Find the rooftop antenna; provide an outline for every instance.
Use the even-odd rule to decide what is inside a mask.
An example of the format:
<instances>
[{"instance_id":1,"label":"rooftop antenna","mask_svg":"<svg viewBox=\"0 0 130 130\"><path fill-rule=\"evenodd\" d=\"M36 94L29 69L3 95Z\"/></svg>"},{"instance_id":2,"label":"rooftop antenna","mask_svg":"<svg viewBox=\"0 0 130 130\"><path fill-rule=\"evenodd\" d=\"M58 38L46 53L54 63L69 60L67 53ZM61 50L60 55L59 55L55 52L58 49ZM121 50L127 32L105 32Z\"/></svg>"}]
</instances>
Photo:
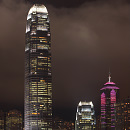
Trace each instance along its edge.
<instances>
[{"instance_id":1,"label":"rooftop antenna","mask_svg":"<svg viewBox=\"0 0 130 130\"><path fill-rule=\"evenodd\" d=\"M108 79L109 77L109 82L111 82L111 76L110 67L109 69L109 75Z\"/></svg>"}]
</instances>

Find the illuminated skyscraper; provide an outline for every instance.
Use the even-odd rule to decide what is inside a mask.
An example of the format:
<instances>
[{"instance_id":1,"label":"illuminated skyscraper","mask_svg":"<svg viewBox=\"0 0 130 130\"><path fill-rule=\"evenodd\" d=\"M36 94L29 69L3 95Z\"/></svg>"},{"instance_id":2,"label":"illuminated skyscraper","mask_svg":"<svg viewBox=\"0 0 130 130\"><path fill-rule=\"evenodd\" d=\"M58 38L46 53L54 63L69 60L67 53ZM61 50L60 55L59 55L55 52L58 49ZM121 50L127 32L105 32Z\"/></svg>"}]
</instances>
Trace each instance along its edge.
<instances>
[{"instance_id":1,"label":"illuminated skyscraper","mask_svg":"<svg viewBox=\"0 0 130 130\"><path fill-rule=\"evenodd\" d=\"M95 128L95 117L94 106L92 102L85 102L87 101L83 102L80 101L77 108L76 117L75 126L75 130L94 130Z\"/></svg>"},{"instance_id":2,"label":"illuminated skyscraper","mask_svg":"<svg viewBox=\"0 0 130 130\"><path fill-rule=\"evenodd\" d=\"M48 15L48 11L44 5L34 4L29 11L27 16L26 35L25 56L25 107L24 114L25 120L24 118L25 126L25 130L52 130L52 86L51 65L51 52L50 31L50 24Z\"/></svg>"},{"instance_id":3,"label":"illuminated skyscraper","mask_svg":"<svg viewBox=\"0 0 130 130\"><path fill-rule=\"evenodd\" d=\"M119 101L119 89L114 82L111 82L111 78L109 73L109 81L106 83L104 85L102 89L100 89L101 93L101 129L104 130L115 130L115 112L114 103L118 103Z\"/></svg>"}]
</instances>

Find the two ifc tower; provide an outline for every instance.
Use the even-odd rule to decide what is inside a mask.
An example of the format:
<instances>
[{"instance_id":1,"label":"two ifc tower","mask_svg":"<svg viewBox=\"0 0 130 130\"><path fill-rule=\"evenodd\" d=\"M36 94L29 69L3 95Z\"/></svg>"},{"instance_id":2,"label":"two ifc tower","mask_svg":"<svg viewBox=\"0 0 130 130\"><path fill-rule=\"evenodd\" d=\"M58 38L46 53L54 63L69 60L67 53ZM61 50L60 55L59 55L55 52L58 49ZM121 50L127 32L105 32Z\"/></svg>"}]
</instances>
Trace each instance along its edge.
<instances>
[{"instance_id":1,"label":"two ifc tower","mask_svg":"<svg viewBox=\"0 0 130 130\"><path fill-rule=\"evenodd\" d=\"M52 130L52 86L51 65L51 51L50 24L48 15L48 11L44 5L36 4L31 7L31 8L28 13L27 18L26 31L26 35L25 56L25 95L24 100L25 98L24 109L24 126L25 130Z\"/></svg>"}]
</instances>

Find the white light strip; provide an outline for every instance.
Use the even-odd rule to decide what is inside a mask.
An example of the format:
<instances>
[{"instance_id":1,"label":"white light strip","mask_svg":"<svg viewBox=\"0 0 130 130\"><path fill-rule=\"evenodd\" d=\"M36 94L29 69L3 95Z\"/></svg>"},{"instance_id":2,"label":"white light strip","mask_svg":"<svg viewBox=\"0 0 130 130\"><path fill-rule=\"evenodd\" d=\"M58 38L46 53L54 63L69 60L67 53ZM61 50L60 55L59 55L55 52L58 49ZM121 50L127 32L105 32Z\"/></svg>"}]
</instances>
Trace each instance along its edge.
<instances>
[{"instance_id":1,"label":"white light strip","mask_svg":"<svg viewBox=\"0 0 130 130\"><path fill-rule=\"evenodd\" d=\"M33 6L29 11L28 15L34 12L44 13L48 13L47 8L43 5L37 6L39 5L33 5Z\"/></svg>"}]
</instances>

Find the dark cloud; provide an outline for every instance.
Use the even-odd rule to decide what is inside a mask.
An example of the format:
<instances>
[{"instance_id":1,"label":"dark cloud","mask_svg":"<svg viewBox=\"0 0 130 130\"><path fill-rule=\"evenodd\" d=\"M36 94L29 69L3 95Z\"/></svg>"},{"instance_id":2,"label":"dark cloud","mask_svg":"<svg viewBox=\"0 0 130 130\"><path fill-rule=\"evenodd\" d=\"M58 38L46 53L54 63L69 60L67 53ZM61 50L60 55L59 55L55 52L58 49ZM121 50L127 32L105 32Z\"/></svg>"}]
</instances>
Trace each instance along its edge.
<instances>
[{"instance_id":1,"label":"dark cloud","mask_svg":"<svg viewBox=\"0 0 130 130\"><path fill-rule=\"evenodd\" d=\"M73 108L77 105L80 100L92 100L97 108L100 103L100 89L104 83L108 81L108 73L109 67L111 68L112 80L120 87L121 91L121 98L125 97L129 95L129 84L130 50L130 46L129 44L130 40L129 36L130 32L129 24L130 20L129 15L129 6L127 3L120 1L119 3L117 2L114 3L110 2L103 3L99 2L91 3L86 3L78 8L71 8L69 9L65 8L57 9L50 7L48 7L50 13L51 21L52 38L53 58L53 74L54 84L53 88L54 92L54 103L59 107Z\"/></svg>"},{"instance_id":2,"label":"dark cloud","mask_svg":"<svg viewBox=\"0 0 130 130\"><path fill-rule=\"evenodd\" d=\"M73 110L76 110L77 105L80 100L93 101L95 106L99 106L100 102L100 89L107 80L109 67L111 67L112 79L118 86L121 90L121 98L128 96L130 91L129 86L130 64L130 40L129 36L130 32L130 22L129 11L130 5L122 0L117 2L110 1L102 2L104 1L88 2L82 4L76 8L56 8L49 4L46 5L49 11L51 22L52 46L52 54L53 62L52 60L53 70L53 98L54 108L61 112L66 109L66 112ZM4 0L4 1L0 3L0 14L1 18L0 22L0 57L1 61L0 68L1 75L0 77L1 81L0 102L16 104L23 105L24 93L24 55L25 33L26 17L28 10L32 6L28 4L21 1ZM71 117L74 119L74 112Z\"/></svg>"},{"instance_id":3,"label":"dark cloud","mask_svg":"<svg viewBox=\"0 0 130 130\"><path fill-rule=\"evenodd\" d=\"M23 81L24 73L24 49L25 33L24 35L25 29L26 19L27 11L29 6L22 2L13 1L9 0L4 0L0 5L0 13L1 17L0 24L0 57L1 61L0 68L1 75L0 77L1 81L0 102L18 104L23 104L23 91L24 79Z\"/></svg>"},{"instance_id":4,"label":"dark cloud","mask_svg":"<svg viewBox=\"0 0 130 130\"><path fill-rule=\"evenodd\" d=\"M87 2L91 2L96 1L98 0L55 0L51 1L47 0L24 0L31 3L32 3L36 4L34 3L47 4L52 5L57 8L67 7L66 8L78 7L84 3Z\"/></svg>"}]
</instances>

